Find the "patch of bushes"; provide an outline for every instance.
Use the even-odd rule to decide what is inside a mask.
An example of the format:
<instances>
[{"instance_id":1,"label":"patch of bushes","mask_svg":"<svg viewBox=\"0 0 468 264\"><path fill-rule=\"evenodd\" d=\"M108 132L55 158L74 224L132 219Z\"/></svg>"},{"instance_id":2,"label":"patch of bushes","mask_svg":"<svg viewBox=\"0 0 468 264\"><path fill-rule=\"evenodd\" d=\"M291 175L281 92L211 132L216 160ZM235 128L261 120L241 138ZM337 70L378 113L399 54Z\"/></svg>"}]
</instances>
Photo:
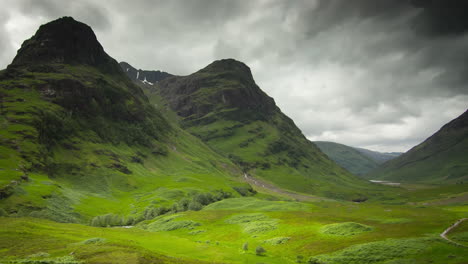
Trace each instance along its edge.
<instances>
[{"instance_id":1,"label":"patch of bushes","mask_svg":"<svg viewBox=\"0 0 468 264\"><path fill-rule=\"evenodd\" d=\"M169 208L164 206L158 207L150 206L146 208L140 216L134 222L136 223L145 220L150 220L162 215L166 214L170 212L174 213L187 211L188 210L197 211L201 210L205 206L218 201L231 197L233 195L229 192L225 192L224 190L216 190L213 192L204 192L206 193L196 192L192 193L189 197L182 199L175 203Z\"/></svg>"},{"instance_id":2,"label":"patch of bushes","mask_svg":"<svg viewBox=\"0 0 468 264\"><path fill-rule=\"evenodd\" d=\"M374 229L370 226L352 222L344 222L346 223L342 223L330 224L325 226L320 229L321 233L326 234L340 236L351 236L359 234L366 232L372 231Z\"/></svg>"},{"instance_id":3,"label":"patch of bushes","mask_svg":"<svg viewBox=\"0 0 468 264\"><path fill-rule=\"evenodd\" d=\"M256 194L257 192L248 184L246 184L242 186L236 186L232 187L234 190L242 196L252 196Z\"/></svg>"},{"instance_id":4,"label":"patch of bushes","mask_svg":"<svg viewBox=\"0 0 468 264\"><path fill-rule=\"evenodd\" d=\"M107 215L102 215L94 217L91 221L90 225L93 226L100 227L121 226L133 225L135 222L134 218L130 216L129 218L124 217L114 214L105 214Z\"/></svg>"}]
</instances>

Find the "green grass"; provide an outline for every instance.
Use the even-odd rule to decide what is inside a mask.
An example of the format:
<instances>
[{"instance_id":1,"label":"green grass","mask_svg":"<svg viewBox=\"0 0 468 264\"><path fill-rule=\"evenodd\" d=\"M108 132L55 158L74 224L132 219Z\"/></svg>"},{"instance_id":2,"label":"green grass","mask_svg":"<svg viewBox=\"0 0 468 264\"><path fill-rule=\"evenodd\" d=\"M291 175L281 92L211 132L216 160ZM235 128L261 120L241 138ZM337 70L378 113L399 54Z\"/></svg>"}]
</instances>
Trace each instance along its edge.
<instances>
[{"instance_id":1,"label":"green grass","mask_svg":"<svg viewBox=\"0 0 468 264\"><path fill-rule=\"evenodd\" d=\"M322 263L337 264L343 263L350 264L373 263L463 263L466 259L466 255L464 250L459 248L453 248L442 240L436 237L432 238L391 239L382 241L360 244L353 246L329 255L320 255L312 259L319 259Z\"/></svg>"},{"instance_id":2,"label":"green grass","mask_svg":"<svg viewBox=\"0 0 468 264\"><path fill-rule=\"evenodd\" d=\"M313 205L302 203L297 202L279 201L271 201L256 199L258 198L249 197L247 198L239 198L227 199L207 206L202 210L243 210L266 211L303 211L308 210L315 207Z\"/></svg>"},{"instance_id":3,"label":"green grass","mask_svg":"<svg viewBox=\"0 0 468 264\"><path fill-rule=\"evenodd\" d=\"M421 208L414 206L367 204L359 204L340 202L315 202L299 211L281 210L264 210L254 207L239 209L235 203L231 209L225 203L222 210L207 209L200 211L191 211L158 217L152 220L143 222L132 228L122 228L116 227L102 228L73 224L61 224L45 220L30 218L0 218L0 259L24 259L33 254L44 252L51 258L66 256L73 251L75 259L87 263L108 263L105 259L118 259L123 263L152 263L160 259L176 263L204 261L211 261L225 263L295 263L297 255L302 255L307 259L311 257L331 263L400 263L414 259L422 263L433 258L436 263L464 263L468 260L464 250L439 239L438 235L456 220L468 212L456 206L452 211L442 208ZM328 229L338 223L338 230L352 235L338 235L324 234L323 230ZM254 249L261 245L266 251L265 256L256 256ZM234 198L221 201L221 203L231 200L243 200L247 202L253 198ZM282 207L284 201L268 201L271 206L276 203ZM249 249L245 253L241 247L247 242ZM378 219L368 219L370 215L378 215ZM459 233L463 235L465 229L460 229ZM372 226L372 231L368 232L368 226ZM18 242L11 244L12 239Z\"/></svg>"}]
</instances>

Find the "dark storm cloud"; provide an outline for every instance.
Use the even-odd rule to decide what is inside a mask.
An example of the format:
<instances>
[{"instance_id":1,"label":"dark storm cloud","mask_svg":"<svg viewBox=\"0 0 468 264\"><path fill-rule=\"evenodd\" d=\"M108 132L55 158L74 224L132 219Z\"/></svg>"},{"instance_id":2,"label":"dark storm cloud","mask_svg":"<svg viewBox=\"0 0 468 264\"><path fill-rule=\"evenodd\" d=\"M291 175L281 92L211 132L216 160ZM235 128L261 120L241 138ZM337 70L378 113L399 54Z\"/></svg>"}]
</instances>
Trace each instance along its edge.
<instances>
[{"instance_id":1,"label":"dark storm cloud","mask_svg":"<svg viewBox=\"0 0 468 264\"><path fill-rule=\"evenodd\" d=\"M415 6L419 7L423 10L415 19L413 24L416 30L423 34L434 36L439 36L456 35L466 33L468 30L468 2L461 0L445 1L447 0L416 0L412 2Z\"/></svg>"},{"instance_id":2,"label":"dark storm cloud","mask_svg":"<svg viewBox=\"0 0 468 264\"><path fill-rule=\"evenodd\" d=\"M100 30L104 30L111 26L111 23L107 17L105 7L96 6L92 1L68 1L46 0L18 0L20 11L24 14L35 16L42 16L48 18L49 21L67 15L76 17L78 19L86 21L96 29Z\"/></svg>"},{"instance_id":3,"label":"dark storm cloud","mask_svg":"<svg viewBox=\"0 0 468 264\"><path fill-rule=\"evenodd\" d=\"M118 60L124 60L138 68L163 70L182 75L196 71L216 59L233 57L249 65L259 86L274 98L283 111L292 117L307 137L316 140L330 140L355 146L368 147L386 151L406 150L425 139L447 122L463 112L468 107L468 40L467 5L464 1L425 0L263 0L251 1L231 0L157 1L149 0L134 1L116 0L110 1L8 0L9 9L0 29L0 45L18 47L22 40L30 37L40 24L65 15L70 15L92 26L107 52ZM3 52L11 55L0 57L1 63L6 66L12 58L13 50Z\"/></svg>"}]
</instances>

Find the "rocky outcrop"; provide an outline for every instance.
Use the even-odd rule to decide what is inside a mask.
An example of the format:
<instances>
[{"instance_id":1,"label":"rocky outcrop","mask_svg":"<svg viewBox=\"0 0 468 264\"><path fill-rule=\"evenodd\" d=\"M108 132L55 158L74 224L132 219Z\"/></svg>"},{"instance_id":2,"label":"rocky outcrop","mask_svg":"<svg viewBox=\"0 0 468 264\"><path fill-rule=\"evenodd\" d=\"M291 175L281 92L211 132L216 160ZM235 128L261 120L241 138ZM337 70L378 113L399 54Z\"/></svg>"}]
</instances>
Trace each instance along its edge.
<instances>
[{"instance_id":1,"label":"rocky outcrop","mask_svg":"<svg viewBox=\"0 0 468 264\"><path fill-rule=\"evenodd\" d=\"M62 64L82 64L94 66L108 73L112 73L121 72L117 62L108 55L98 41L94 33L90 27L83 23L76 21L71 17L64 17L48 23L41 26L34 36L23 42L23 43L12 63L9 67L16 66L27 65L32 63L37 64L55 63Z\"/></svg>"}]
</instances>

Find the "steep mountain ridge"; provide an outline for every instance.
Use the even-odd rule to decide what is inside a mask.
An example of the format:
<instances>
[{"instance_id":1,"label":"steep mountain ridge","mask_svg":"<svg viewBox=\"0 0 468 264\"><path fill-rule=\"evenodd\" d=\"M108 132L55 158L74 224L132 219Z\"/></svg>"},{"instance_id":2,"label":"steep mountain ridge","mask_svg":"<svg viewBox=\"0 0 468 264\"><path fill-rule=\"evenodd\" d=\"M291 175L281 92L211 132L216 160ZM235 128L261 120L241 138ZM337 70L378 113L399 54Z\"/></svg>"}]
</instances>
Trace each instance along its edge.
<instances>
[{"instance_id":1,"label":"steep mountain ridge","mask_svg":"<svg viewBox=\"0 0 468 264\"><path fill-rule=\"evenodd\" d=\"M468 143L468 111L466 111L455 119L445 125L437 132L423 142L397 158L384 163L381 167L370 173L367 178L406 182L448 183L457 183L466 181L468 178Z\"/></svg>"},{"instance_id":2,"label":"steep mountain ridge","mask_svg":"<svg viewBox=\"0 0 468 264\"><path fill-rule=\"evenodd\" d=\"M163 80L153 87L148 87L149 96L156 95L162 98L168 107L178 114L181 126L204 141L212 148L242 167L245 172L264 179L284 188L300 192L322 195L337 198L351 199L364 196L372 187L338 166L325 155L311 142L307 140L291 119L282 113L272 98L265 94L256 84L248 66L233 59L222 59L214 62L202 69L188 76L174 76Z\"/></svg>"}]
</instances>

